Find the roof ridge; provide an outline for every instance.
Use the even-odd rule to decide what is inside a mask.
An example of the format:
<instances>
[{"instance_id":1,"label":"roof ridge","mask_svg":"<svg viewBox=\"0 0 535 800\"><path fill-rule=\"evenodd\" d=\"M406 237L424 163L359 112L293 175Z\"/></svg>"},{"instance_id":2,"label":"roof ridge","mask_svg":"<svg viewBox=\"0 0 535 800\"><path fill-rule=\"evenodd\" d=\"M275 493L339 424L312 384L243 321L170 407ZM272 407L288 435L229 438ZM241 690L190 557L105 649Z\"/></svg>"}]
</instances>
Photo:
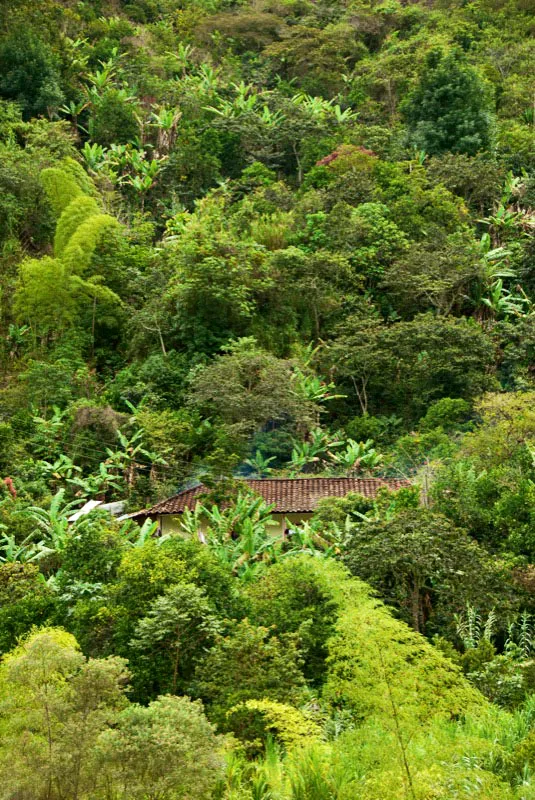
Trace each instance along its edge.
<instances>
[{"instance_id":1,"label":"roof ridge","mask_svg":"<svg viewBox=\"0 0 535 800\"><path fill-rule=\"evenodd\" d=\"M274 513L312 512L318 501L324 497L344 497L353 490L369 498L374 498L382 485L395 490L410 484L404 479L373 477L368 478L353 476L335 476L331 477L311 476L296 478L240 478L243 482L254 487L267 503L275 506ZM200 483L195 486L183 489L172 496L162 500L151 507L130 516L150 516L151 512L156 515L181 513L187 508L191 507L210 489L204 484Z\"/></svg>"},{"instance_id":2,"label":"roof ridge","mask_svg":"<svg viewBox=\"0 0 535 800\"><path fill-rule=\"evenodd\" d=\"M293 481L316 480L328 480L332 481L341 480L356 480L360 481L367 480L396 481L404 479L392 478L370 477L348 476L319 476L311 476L292 478L286 477L264 478L253 478L245 477L236 478L236 480L253 480L265 482L268 481L286 481L288 482Z\"/></svg>"}]
</instances>

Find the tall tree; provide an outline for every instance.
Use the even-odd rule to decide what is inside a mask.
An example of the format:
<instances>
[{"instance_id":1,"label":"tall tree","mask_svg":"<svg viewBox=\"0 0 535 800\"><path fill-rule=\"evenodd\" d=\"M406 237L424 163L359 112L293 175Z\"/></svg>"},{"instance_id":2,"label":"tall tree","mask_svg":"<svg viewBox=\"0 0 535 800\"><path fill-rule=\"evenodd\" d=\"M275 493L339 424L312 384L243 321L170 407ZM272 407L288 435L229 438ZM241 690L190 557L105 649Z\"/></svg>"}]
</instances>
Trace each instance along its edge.
<instances>
[{"instance_id":1,"label":"tall tree","mask_svg":"<svg viewBox=\"0 0 535 800\"><path fill-rule=\"evenodd\" d=\"M98 785L97 739L126 701L122 689L127 674L124 660L113 657L103 660L87 660L80 651L74 638L60 629L42 629L23 641L4 661L0 670L0 727L2 738L0 749L0 777L3 797L23 797L29 800L61 800L68 797L72 800L84 799Z\"/></svg>"},{"instance_id":2,"label":"tall tree","mask_svg":"<svg viewBox=\"0 0 535 800\"><path fill-rule=\"evenodd\" d=\"M414 144L433 156L446 151L474 155L490 147L493 133L493 118L489 90L474 68L467 64L465 58L455 50L445 54L436 50L429 53L419 84L406 100L403 111L409 126Z\"/></svg>"}]
</instances>

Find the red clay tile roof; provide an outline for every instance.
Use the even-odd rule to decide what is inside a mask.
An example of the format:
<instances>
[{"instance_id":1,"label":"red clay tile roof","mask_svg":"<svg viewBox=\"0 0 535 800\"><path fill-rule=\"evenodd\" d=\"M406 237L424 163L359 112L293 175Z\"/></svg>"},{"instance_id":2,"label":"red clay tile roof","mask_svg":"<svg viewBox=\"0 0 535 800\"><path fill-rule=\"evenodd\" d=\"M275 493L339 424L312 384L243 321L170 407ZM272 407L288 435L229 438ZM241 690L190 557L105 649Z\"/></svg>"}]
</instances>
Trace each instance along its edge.
<instances>
[{"instance_id":1,"label":"red clay tile roof","mask_svg":"<svg viewBox=\"0 0 535 800\"><path fill-rule=\"evenodd\" d=\"M320 499L328 497L343 497L349 493L354 492L370 498L375 497L379 488L387 487L393 490L409 485L409 481L374 478L327 478L315 477L292 479L283 478L265 479L247 479L243 481L251 490L263 497L268 504L274 504L273 513L312 512ZM202 496L208 490L201 484L193 488L185 490L147 509L130 516L135 517L142 516L153 517L161 515L182 513L186 508L193 510L198 501L202 501Z\"/></svg>"}]
</instances>

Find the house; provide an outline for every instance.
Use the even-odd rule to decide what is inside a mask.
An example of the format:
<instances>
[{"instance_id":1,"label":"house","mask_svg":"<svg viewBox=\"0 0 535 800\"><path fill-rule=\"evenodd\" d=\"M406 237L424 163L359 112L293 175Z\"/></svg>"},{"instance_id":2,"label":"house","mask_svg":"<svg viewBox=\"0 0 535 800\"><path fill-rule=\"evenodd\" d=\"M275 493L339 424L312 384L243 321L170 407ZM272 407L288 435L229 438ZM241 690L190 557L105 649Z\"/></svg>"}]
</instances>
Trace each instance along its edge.
<instances>
[{"instance_id":1,"label":"house","mask_svg":"<svg viewBox=\"0 0 535 800\"><path fill-rule=\"evenodd\" d=\"M244 479L242 483L273 507L272 519L279 526L270 528L270 532L282 534L288 528L305 520L310 519L319 501L328 497L344 497L350 493L357 493L368 498L374 498L380 488L385 487L391 490L396 490L408 485L408 481L376 478L333 478L312 477L291 479L285 478ZM198 503L203 503L204 496L210 491L202 483L193 488L186 489L148 509L137 512L129 516L141 523L148 518L158 522L160 531L163 535L179 531L180 515L187 509L193 512Z\"/></svg>"}]
</instances>

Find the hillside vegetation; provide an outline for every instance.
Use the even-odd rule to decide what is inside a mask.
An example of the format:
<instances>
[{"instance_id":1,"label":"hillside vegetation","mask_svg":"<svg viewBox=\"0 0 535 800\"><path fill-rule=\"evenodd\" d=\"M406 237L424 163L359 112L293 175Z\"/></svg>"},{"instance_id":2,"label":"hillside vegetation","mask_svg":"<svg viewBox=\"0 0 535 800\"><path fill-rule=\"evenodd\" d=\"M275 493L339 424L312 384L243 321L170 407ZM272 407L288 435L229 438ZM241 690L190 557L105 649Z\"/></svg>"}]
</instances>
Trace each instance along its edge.
<instances>
[{"instance_id":1,"label":"hillside vegetation","mask_svg":"<svg viewBox=\"0 0 535 800\"><path fill-rule=\"evenodd\" d=\"M535 8L532 0L409 3L356 0L16 0L0 4L0 655L0 800L495 800L535 798ZM356 495L322 501L313 516L282 540L270 530L271 510L238 479L313 475L401 478L412 484L372 500ZM156 536L156 528L98 510L68 522L85 501L123 501L125 513L145 507L200 479L210 490L204 506L182 516L180 535Z\"/></svg>"}]
</instances>

